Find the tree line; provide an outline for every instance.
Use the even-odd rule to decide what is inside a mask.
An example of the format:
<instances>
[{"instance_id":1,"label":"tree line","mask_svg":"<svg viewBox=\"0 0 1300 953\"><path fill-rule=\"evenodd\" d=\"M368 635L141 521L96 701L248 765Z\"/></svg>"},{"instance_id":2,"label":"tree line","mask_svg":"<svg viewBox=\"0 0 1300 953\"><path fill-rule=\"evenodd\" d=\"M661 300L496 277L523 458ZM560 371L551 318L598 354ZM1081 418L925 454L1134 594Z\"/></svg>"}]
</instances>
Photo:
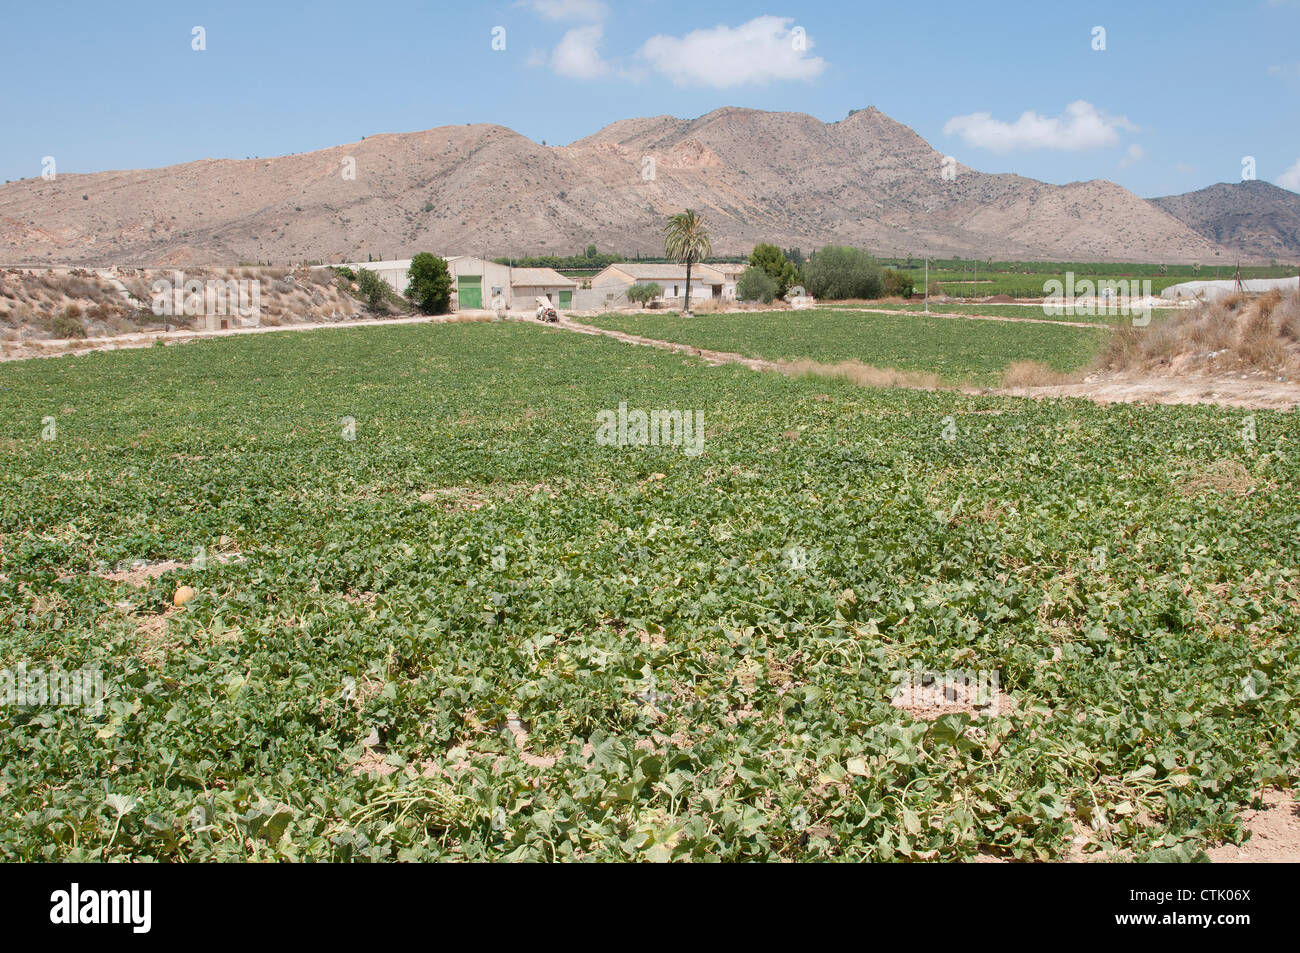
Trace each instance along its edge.
<instances>
[{"instance_id":1,"label":"tree line","mask_svg":"<svg viewBox=\"0 0 1300 953\"><path fill-rule=\"evenodd\" d=\"M772 244L762 243L754 248L747 267L737 284L737 296L741 301L768 303L789 296L792 290L801 287L810 295L819 300L870 299L885 297L907 297L914 293L914 279L905 272L884 267L865 250L847 246L828 245L804 257L799 249L784 250Z\"/></svg>"}]
</instances>

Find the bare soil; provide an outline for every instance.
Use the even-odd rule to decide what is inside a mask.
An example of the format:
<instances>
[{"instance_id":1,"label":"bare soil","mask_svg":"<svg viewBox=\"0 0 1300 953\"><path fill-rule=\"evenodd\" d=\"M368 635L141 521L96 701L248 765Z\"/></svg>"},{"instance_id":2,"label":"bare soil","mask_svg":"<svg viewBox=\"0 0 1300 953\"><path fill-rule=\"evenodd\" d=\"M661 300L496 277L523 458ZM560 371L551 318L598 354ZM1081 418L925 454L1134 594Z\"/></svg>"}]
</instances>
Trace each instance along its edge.
<instances>
[{"instance_id":1,"label":"bare soil","mask_svg":"<svg viewBox=\"0 0 1300 953\"><path fill-rule=\"evenodd\" d=\"M1091 376L1079 382L1037 386L1019 386L980 392L1020 397L1043 398L1078 397L1102 404L1121 403L1166 404L1210 404L1255 409L1287 410L1300 405L1300 384L1261 377L1172 377L1152 375L1108 378Z\"/></svg>"},{"instance_id":2,"label":"bare soil","mask_svg":"<svg viewBox=\"0 0 1300 953\"><path fill-rule=\"evenodd\" d=\"M1212 848L1207 852L1213 862L1220 863L1300 863L1300 804L1292 792L1269 790L1262 797L1264 808L1245 812L1243 822L1252 835L1241 846L1226 844Z\"/></svg>"}]
</instances>

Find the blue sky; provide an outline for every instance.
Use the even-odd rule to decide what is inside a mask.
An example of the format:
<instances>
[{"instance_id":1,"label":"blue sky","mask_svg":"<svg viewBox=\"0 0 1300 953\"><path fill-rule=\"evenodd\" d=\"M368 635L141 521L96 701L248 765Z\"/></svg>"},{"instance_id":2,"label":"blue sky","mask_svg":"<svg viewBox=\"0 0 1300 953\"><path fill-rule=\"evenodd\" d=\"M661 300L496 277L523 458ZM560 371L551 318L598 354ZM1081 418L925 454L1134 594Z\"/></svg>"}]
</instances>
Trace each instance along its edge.
<instances>
[{"instance_id":1,"label":"blue sky","mask_svg":"<svg viewBox=\"0 0 1300 953\"><path fill-rule=\"evenodd\" d=\"M163 2L9 4L0 33L0 59L9 78L0 146L0 180L39 176L44 156L55 156L59 174L158 166L210 157L266 156L314 150L377 134L472 122L496 122L549 145L568 143L622 117L667 114L692 118L724 105L805 112L829 122L870 104L911 127L940 151L984 172L1012 171L1056 183L1104 177L1149 197L1240 179L1243 157L1253 156L1258 178L1300 189L1300 0L1192 0L1188 2L873 2L650 0L527 0L520 2L254 3ZM1105 28L1105 50L1093 50L1095 26ZM195 27L203 27L206 50L193 50Z\"/></svg>"}]
</instances>

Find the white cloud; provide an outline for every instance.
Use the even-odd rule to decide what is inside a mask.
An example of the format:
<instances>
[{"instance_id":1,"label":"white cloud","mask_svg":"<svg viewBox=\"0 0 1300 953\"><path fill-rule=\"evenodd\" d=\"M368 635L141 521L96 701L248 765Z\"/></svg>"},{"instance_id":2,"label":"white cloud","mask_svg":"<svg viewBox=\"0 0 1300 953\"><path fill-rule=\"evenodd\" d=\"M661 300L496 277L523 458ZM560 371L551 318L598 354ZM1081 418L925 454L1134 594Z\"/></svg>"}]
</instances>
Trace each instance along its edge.
<instances>
[{"instance_id":1,"label":"white cloud","mask_svg":"<svg viewBox=\"0 0 1300 953\"><path fill-rule=\"evenodd\" d=\"M1275 179L1275 184L1281 187L1296 192L1300 192L1300 158L1295 163Z\"/></svg>"},{"instance_id":2,"label":"white cloud","mask_svg":"<svg viewBox=\"0 0 1300 953\"><path fill-rule=\"evenodd\" d=\"M966 144L999 152L1038 148L1070 151L1116 145L1119 140L1119 130L1139 131L1126 117L1108 116L1086 101L1080 100L1068 105L1061 117L1045 117L1031 110L1025 112L1013 123L995 119L987 112L954 117L944 125L944 134L959 136Z\"/></svg>"},{"instance_id":3,"label":"white cloud","mask_svg":"<svg viewBox=\"0 0 1300 953\"><path fill-rule=\"evenodd\" d=\"M551 60L553 69L560 75L578 79L594 79L606 75L611 68L603 59L600 52L600 46L603 41L603 27L598 23L589 26L574 28L566 32L552 53Z\"/></svg>"},{"instance_id":4,"label":"white cloud","mask_svg":"<svg viewBox=\"0 0 1300 953\"><path fill-rule=\"evenodd\" d=\"M1281 78L1300 76L1300 63L1289 63L1291 64L1270 65L1267 70L1270 76Z\"/></svg>"},{"instance_id":5,"label":"white cloud","mask_svg":"<svg viewBox=\"0 0 1300 953\"><path fill-rule=\"evenodd\" d=\"M603 0L524 0L520 5L525 6L545 17L554 20L600 20L606 15L607 9Z\"/></svg>"},{"instance_id":6,"label":"white cloud","mask_svg":"<svg viewBox=\"0 0 1300 953\"><path fill-rule=\"evenodd\" d=\"M646 41L639 53L653 68L679 86L697 85L724 88L748 84L761 84L777 80L811 80L823 72L827 64L822 58L807 55L814 44L801 27L792 27L792 17L761 16L733 28L725 25L692 31L681 38L659 34Z\"/></svg>"},{"instance_id":7,"label":"white cloud","mask_svg":"<svg viewBox=\"0 0 1300 953\"><path fill-rule=\"evenodd\" d=\"M1134 143L1128 147L1124 156L1119 163L1120 168L1127 168L1141 161L1146 155L1145 150L1141 145Z\"/></svg>"}]
</instances>

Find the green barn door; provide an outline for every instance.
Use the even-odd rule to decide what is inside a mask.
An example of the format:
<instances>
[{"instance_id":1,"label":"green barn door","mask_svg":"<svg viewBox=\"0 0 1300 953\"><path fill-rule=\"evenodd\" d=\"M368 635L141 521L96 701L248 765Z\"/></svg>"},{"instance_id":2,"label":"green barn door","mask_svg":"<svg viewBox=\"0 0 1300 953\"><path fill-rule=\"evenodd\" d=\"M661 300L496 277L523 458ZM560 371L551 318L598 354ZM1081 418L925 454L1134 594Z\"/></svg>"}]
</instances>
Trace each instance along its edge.
<instances>
[{"instance_id":1,"label":"green barn door","mask_svg":"<svg viewBox=\"0 0 1300 953\"><path fill-rule=\"evenodd\" d=\"M482 276L469 276L463 275L458 277L459 307L462 310L482 308Z\"/></svg>"},{"instance_id":2,"label":"green barn door","mask_svg":"<svg viewBox=\"0 0 1300 953\"><path fill-rule=\"evenodd\" d=\"M572 301L572 291L566 290L561 290L559 293L559 307L563 308L567 308L571 307Z\"/></svg>"}]
</instances>

